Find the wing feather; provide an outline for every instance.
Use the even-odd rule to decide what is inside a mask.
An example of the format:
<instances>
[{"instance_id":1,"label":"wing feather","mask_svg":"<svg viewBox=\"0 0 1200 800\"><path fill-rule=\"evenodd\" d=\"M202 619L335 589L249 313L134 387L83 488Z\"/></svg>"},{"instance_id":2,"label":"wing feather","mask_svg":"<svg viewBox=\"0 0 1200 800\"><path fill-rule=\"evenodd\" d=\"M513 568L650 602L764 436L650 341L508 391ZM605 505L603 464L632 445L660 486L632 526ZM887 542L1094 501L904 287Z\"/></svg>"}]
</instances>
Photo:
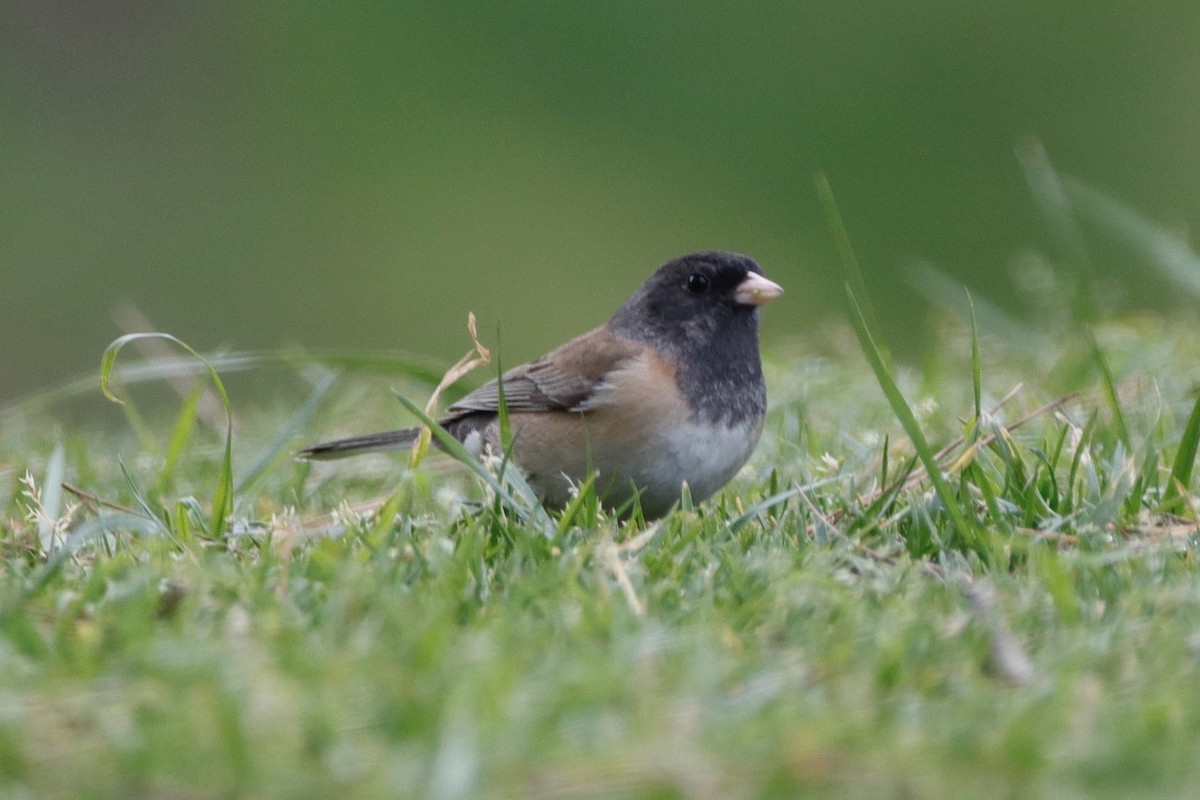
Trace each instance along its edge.
<instances>
[{"instance_id":1,"label":"wing feather","mask_svg":"<svg viewBox=\"0 0 1200 800\"><path fill-rule=\"evenodd\" d=\"M593 408L601 402L607 375L640 354L643 347L611 334L606 328L598 328L572 340L538 359L506 371L499 381L493 380L461 399L447 410L452 414L479 412L498 412L500 405L500 385L502 381L507 410L521 412L558 410L581 411Z\"/></svg>"}]
</instances>

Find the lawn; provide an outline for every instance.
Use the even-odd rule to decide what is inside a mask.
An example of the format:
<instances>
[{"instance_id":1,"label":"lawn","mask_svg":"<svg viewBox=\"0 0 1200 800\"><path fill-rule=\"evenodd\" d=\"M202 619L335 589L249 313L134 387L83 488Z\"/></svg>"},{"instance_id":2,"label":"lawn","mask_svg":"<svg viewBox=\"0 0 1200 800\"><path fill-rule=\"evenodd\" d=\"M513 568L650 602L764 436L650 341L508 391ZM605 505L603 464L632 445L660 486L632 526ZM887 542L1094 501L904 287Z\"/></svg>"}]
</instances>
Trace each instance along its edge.
<instances>
[{"instance_id":1,"label":"lawn","mask_svg":"<svg viewBox=\"0 0 1200 800\"><path fill-rule=\"evenodd\" d=\"M226 417L210 376L184 349L154 355L129 342L105 372L124 407L103 399L97 374L4 408L0 433L0 797L481 797L612 798L1114 796L1194 797L1200 788L1200 586L1195 573L1196 531L1190 472L1197 432L1187 430L1200 351L1191 321L1133 318L1091 327L1047 324L1019 341L975 333L968 316L941 319L941 347L916 371L842 328L771 346L765 356L772 410L757 455L726 490L704 506L679 510L653 526L607 520L586 494L566 516L545 518L522 497L519 482L495 489L471 471L436 453L411 470L404 455L313 465L292 460L292 450L316 439L410 421L389 388L415 399L427 397L438 370L372 355L215 355L210 359L228 389L233 426L225 474ZM231 513L214 522L226 486Z\"/></svg>"}]
</instances>

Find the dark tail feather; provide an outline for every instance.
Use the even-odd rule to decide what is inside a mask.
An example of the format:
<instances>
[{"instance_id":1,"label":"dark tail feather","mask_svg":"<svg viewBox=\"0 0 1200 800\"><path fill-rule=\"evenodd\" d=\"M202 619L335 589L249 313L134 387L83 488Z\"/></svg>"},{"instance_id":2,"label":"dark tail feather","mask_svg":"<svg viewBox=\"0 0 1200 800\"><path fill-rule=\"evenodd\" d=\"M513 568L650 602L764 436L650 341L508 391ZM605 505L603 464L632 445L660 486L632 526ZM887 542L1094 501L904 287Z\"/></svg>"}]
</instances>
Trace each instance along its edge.
<instances>
[{"instance_id":1,"label":"dark tail feather","mask_svg":"<svg viewBox=\"0 0 1200 800\"><path fill-rule=\"evenodd\" d=\"M371 453L406 449L412 445L418 434L418 428L409 428L360 436L320 443L301 450L296 454L298 458L314 460L332 460Z\"/></svg>"}]
</instances>

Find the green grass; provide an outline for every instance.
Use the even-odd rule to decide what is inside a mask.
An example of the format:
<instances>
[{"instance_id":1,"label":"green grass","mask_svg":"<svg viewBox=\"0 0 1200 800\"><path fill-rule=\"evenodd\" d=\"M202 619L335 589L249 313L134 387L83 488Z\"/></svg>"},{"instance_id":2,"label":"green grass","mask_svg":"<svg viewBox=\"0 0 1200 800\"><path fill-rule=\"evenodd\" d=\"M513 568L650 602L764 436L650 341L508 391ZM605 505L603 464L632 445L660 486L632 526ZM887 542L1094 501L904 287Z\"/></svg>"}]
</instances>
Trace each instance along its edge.
<instances>
[{"instance_id":1,"label":"green grass","mask_svg":"<svg viewBox=\"0 0 1200 800\"><path fill-rule=\"evenodd\" d=\"M1197 438L1191 377L1200 354L1191 323L1136 320L1095 328L1126 428L1122 433L1090 344L1068 337L1031 355L949 317L927 376L865 360L845 330L767 352L771 414L756 458L718 499L668 517L649 532L616 524L582 501L566 524L522 523L520 492L496 493L471 472L434 456L411 472L403 455L315 466L290 460L291 449L319 437L405 422L389 384L416 398L430 387L406 366L330 370L329 361L296 357L257 362L267 394L227 373L233 425L227 485L224 414L202 417L203 365L173 404L148 400L156 385L117 381L155 373L128 353L111 370L131 424L93 388L84 401L113 418L72 426L70 414L40 397L4 410L0 439L0 797L565 797L1194 796L1200 785L1200 600L1190 479ZM936 491L905 429L916 424L941 472ZM211 521L226 485L234 486L225 524ZM880 390L881 368L898 394Z\"/></svg>"}]
</instances>

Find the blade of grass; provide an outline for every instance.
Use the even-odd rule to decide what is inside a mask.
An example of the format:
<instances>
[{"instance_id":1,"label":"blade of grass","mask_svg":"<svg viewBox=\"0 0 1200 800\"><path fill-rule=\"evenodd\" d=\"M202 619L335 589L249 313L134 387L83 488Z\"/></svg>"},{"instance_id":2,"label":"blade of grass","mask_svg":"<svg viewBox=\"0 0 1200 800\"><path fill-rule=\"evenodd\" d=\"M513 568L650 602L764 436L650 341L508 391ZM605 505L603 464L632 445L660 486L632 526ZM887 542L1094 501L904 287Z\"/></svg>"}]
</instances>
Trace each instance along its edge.
<instances>
[{"instance_id":1,"label":"blade of grass","mask_svg":"<svg viewBox=\"0 0 1200 800\"><path fill-rule=\"evenodd\" d=\"M503 376L503 369L501 361L497 357L497 392L498 402L497 417L499 428L499 433L501 445L504 449L507 457L511 449L513 441L510 420L507 406L505 384Z\"/></svg>"},{"instance_id":2,"label":"blade of grass","mask_svg":"<svg viewBox=\"0 0 1200 800\"><path fill-rule=\"evenodd\" d=\"M1171 468L1169 484L1166 491L1165 510L1180 514L1186 509L1185 496L1191 484L1193 471L1200 439L1200 394L1198 394L1190 414Z\"/></svg>"},{"instance_id":3,"label":"blade of grass","mask_svg":"<svg viewBox=\"0 0 1200 800\"><path fill-rule=\"evenodd\" d=\"M890 436L885 433L883 442L880 469L880 477L879 486L884 487L888 485L889 467L889 456Z\"/></svg>"},{"instance_id":4,"label":"blade of grass","mask_svg":"<svg viewBox=\"0 0 1200 800\"><path fill-rule=\"evenodd\" d=\"M1099 308L1095 271L1072 203L1062 179L1051 163L1040 140L1029 137L1017 143L1016 154L1031 193L1043 220L1063 258L1078 271L1081 285L1075 300L1077 319L1090 323L1099 318Z\"/></svg>"},{"instance_id":5,"label":"blade of grass","mask_svg":"<svg viewBox=\"0 0 1200 800\"><path fill-rule=\"evenodd\" d=\"M139 362L114 368L114 381L126 386L183 376L204 375L209 365L223 374L242 372L269 367L321 367L351 372L392 376L401 375L435 386L444 372L415 357L378 353L342 352L338 351L303 353L284 351L245 351L207 354L208 366L188 357L183 357ZM0 407L0 418L20 413L28 413L90 394L95 388L95 373L90 371L83 375L52 387L21 397Z\"/></svg>"},{"instance_id":6,"label":"blade of grass","mask_svg":"<svg viewBox=\"0 0 1200 800\"><path fill-rule=\"evenodd\" d=\"M916 418L890 374L890 358L885 348L878 346L870 331L875 317L870 305L863 276L829 183L823 175L819 175L816 182L847 276L845 288L851 308L851 320L860 344L893 411L912 442L934 488L954 526L966 544L982 556L986 556L981 547L981 530L963 512L940 470L936 457L926 440ZM855 292L855 286L860 287L865 306L859 302Z\"/></svg>"},{"instance_id":7,"label":"blade of grass","mask_svg":"<svg viewBox=\"0 0 1200 800\"><path fill-rule=\"evenodd\" d=\"M1200 259L1187 245L1181 237L1165 229L1138 213L1082 182L1068 177L1063 177L1062 182L1068 198L1081 215L1096 223L1103 232L1124 243L1148 260L1179 287L1195 297L1200 295Z\"/></svg>"},{"instance_id":8,"label":"blade of grass","mask_svg":"<svg viewBox=\"0 0 1200 800\"><path fill-rule=\"evenodd\" d=\"M152 520L158 533L171 537L171 531L161 517L151 507L123 462L117 462L126 484L146 519Z\"/></svg>"},{"instance_id":9,"label":"blade of grass","mask_svg":"<svg viewBox=\"0 0 1200 800\"><path fill-rule=\"evenodd\" d=\"M823 206L848 282L862 302L862 311L869 327L875 330L882 330L878 318L874 309L860 265L852 247L846 226L826 175L820 172L815 178L816 189ZM891 368L891 356L884 347L880 352L886 364Z\"/></svg>"},{"instance_id":10,"label":"blade of grass","mask_svg":"<svg viewBox=\"0 0 1200 800\"><path fill-rule=\"evenodd\" d=\"M980 531L964 513L945 478L915 416L888 370L886 363L869 330L860 306L850 285L846 284L845 288L851 308L851 320L863 351L894 413L912 442L917 453L935 490L954 526L965 543L981 555L987 555L981 550Z\"/></svg>"},{"instance_id":11,"label":"blade of grass","mask_svg":"<svg viewBox=\"0 0 1200 800\"><path fill-rule=\"evenodd\" d=\"M480 341L477 334L476 319L474 313L469 311L467 322L468 333L472 342L472 348L445 372L427 400L425 408L425 415L432 418L436 416L438 401L442 392L451 386L464 375L477 368L489 364L491 360L491 353ZM431 432L423 425L418 431L417 436L412 445L409 462L410 468L416 468L424 457L431 439Z\"/></svg>"},{"instance_id":12,"label":"blade of grass","mask_svg":"<svg viewBox=\"0 0 1200 800\"><path fill-rule=\"evenodd\" d=\"M905 489L909 477L914 470L919 459L914 456L905 463L899 471L899 477L889 486L884 486L871 495L860 497L858 501L864 508L851 523L850 530L860 528L859 520L865 522L869 520L873 522L888 513L893 503Z\"/></svg>"},{"instance_id":13,"label":"blade of grass","mask_svg":"<svg viewBox=\"0 0 1200 800\"><path fill-rule=\"evenodd\" d=\"M539 532L551 538L556 532L556 527L528 484L515 469L507 465L499 476L493 474L460 443L457 439L414 403L401 394L395 393L398 401L424 425L428 426L432 434L438 441L444 451L462 463L478 476L523 520L533 525ZM508 489L507 482L521 495L520 500Z\"/></svg>"},{"instance_id":14,"label":"blade of grass","mask_svg":"<svg viewBox=\"0 0 1200 800\"><path fill-rule=\"evenodd\" d=\"M762 513L785 503L789 500L802 494L825 486L849 480L853 476L842 475L824 479L788 489L766 498L752 505L742 514L729 524L728 528L731 533L735 533Z\"/></svg>"},{"instance_id":15,"label":"blade of grass","mask_svg":"<svg viewBox=\"0 0 1200 800\"><path fill-rule=\"evenodd\" d=\"M58 441L49 459L44 480L41 504L42 512L38 520L38 532L39 544L44 552L51 554L62 545L56 533L56 521L62 512L62 502L63 482L66 470L66 458L63 443Z\"/></svg>"},{"instance_id":16,"label":"blade of grass","mask_svg":"<svg viewBox=\"0 0 1200 800\"><path fill-rule=\"evenodd\" d=\"M309 424L338 378L337 373L330 373L318 384L300 407L279 431L275 439L254 458L249 467L243 470L241 478L234 488L235 495L239 495L249 489L286 450L289 443L295 439L301 432L307 430Z\"/></svg>"},{"instance_id":17,"label":"blade of grass","mask_svg":"<svg viewBox=\"0 0 1200 800\"><path fill-rule=\"evenodd\" d=\"M170 486L178 462L190 442L198 420L199 404L205 388L203 383L197 383L187 395L181 408L168 446L164 463L160 471L156 485L156 490L159 495L165 494Z\"/></svg>"},{"instance_id":18,"label":"blade of grass","mask_svg":"<svg viewBox=\"0 0 1200 800\"><path fill-rule=\"evenodd\" d=\"M1026 354L1033 355L1044 352L1050 343L1045 337L984 298L971 297L968 302L963 302L964 286L928 262L921 261L908 265L904 272L908 284L931 303L965 320L975 316L981 330L992 334L1007 344Z\"/></svg>"},{"instance_id":19,"label":"blade of grass","mask_svg":"<svg viewBox=\"0 0 1200 800\"><path fill-rule=\"evenodd\" d=\"M231 405L224 385L215 369L208 360L183 341L169 334L156 332L127 334L113 341L106 349L102 357L100 376L100 388L105 397L120 405L125 405L124 401L115 395L110 387L113 368L118 354L123 347L132 342L149 338L161 338L180 347L203 364L220 398L226 419L226 428L224 450L212 502L210 534L219 537L224 529L226 519L232 511L233 501L232 458L232 420Z\"/></svg>"},{"instance_id":20,"label":"blade of grass","mask_svg":"<svg viewBox=\"0 0 1200 800\"><path fill-rule=\"evenodd\" d=\"M1127 450L1132 450L1131 443L1123 411L1121 407L1114 378L1105 356L1097 341L1091 328L1085 325L1083 331L1093 360L1101 373L1103 393L1113 416L1113 422L1119 439Z\"/></svg>"},{"instance_id":21,"label":"blade of grass","mask_svg":"<svg viewBox=\"0 0 1200 800\"><path fill-rule=\"evenodd\" d=\"M402 484L394 490L378 511L375 522L371 529L365 541L372 542L378 542L383 541L392 528L393 522L399 514L407 495L406 487Z\"/></svg>"},{"instance_id":22,"label":"blade of grass","mask_svg":"<svg viewBox=\"0 0 1200 800\"><path fill-rule=\"evenodd\" d=\"M1042 142L1035 137L1028 137L1017 143L1016 154L1033 198L1050 232L1063 255L1080 267L1090 271L1091 260L1079 225L1062 179L1051 163Z\"/></svg>"},{"instance_id":23,"label":"blade of grass","mask_svg":"<svg viewBox=\"0 0 1200 800\"><path fill-rule=\"evenodd\" d=\"M972 383L975 420L974 429L977 433L982 420L981 362L974 302L970 291L963 287L970 313Z\"/></svg>"},{"instance_id":24,"label":"blade of grass","mask_svg":"<svg viewBox=\"0 0 1200 800\"><path fill-rule=\"evenodd\" d=\"M577 518L584 517L580 526L589 526L595 524L597 505L594 489L595 473L591 472L584 483L579 486L576 494L565 508L560 516L556 532L561 535L567 532Z\"/></svg>"},{"instance_id":25,"label":"blade of grass","mask_svg":"<svg viewBox=\"0 0 1200 800\"><path fill-rule=\"evenodd\" d=\"M141 515L122 512L106 512L83 523L73 530L64 545L64 549L70 554L75 554L97 537L107 533L130 532L147 535L153 535L163 531L159 520Z\"/></svg>"}]
</instances>

